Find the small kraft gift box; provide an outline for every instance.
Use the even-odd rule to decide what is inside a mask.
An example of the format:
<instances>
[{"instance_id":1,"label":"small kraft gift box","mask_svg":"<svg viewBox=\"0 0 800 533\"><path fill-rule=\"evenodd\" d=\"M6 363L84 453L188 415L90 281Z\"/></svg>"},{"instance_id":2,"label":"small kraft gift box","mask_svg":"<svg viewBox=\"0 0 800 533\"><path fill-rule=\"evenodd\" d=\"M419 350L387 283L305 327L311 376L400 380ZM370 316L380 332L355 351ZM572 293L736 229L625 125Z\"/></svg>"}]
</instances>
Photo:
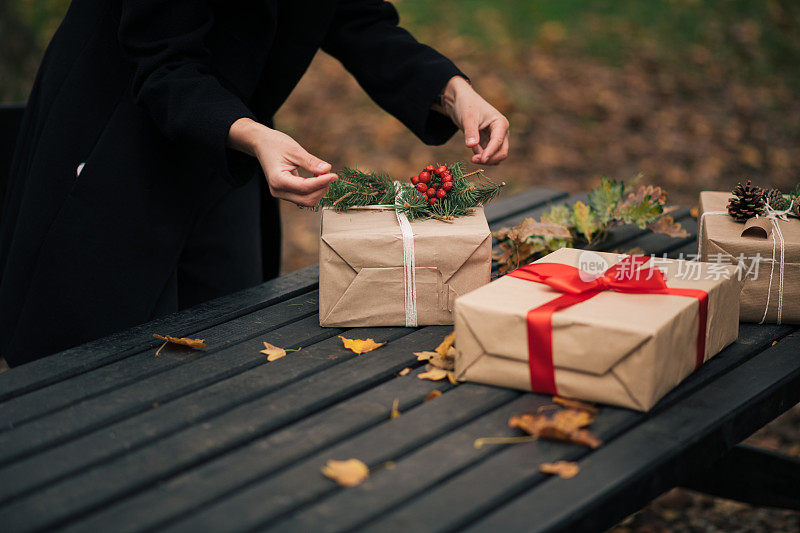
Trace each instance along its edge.
<instances>
[{"instance_id":1,"label":"small kraft gift box","mask_svg":"<svg viewBox=\"0 0 800 533\"><path fill-rule=\"evenodd\" d=\"M767 209L764 215L751 218L744 223L737 222L728 214L727 205L732 193L711 191L705 191L700 194L698 226L698 253L700 260L715 263L741 264L744 282L740 298L740 319L745 322L788 324L800 324L800 220L787 216L789 210L781 211Z\"/></svg>"},{"instance_id":2,"label":"small kraft gift box","mask_svg":"<svg viewBox=\"0 0 800 533\"><path fill-rule=\"evenodd\" d=\"M324 208L321 219L319 317L321 326L407 326L452 324L454 303L457 297L488 283L491 269L491 235L482 207L476 207L472 216L462 216L446 222L434 219L409 221L405 216L391 209L356 209L341 211Z\"/></svg>"},{"instance_id":3,"label":"small kraft gift box","mask_svg":"<svg viewBox=\"0 0 800 533\"><path fill-rule=\"evenodd\" d=\"M644 256L630 256L564 248L457 299L455 312L456 352L455 368L457 379L611 404L643 411L648 410L663 396L706 361L738 337L739 267Z\"/></svg>"}]
</instances>

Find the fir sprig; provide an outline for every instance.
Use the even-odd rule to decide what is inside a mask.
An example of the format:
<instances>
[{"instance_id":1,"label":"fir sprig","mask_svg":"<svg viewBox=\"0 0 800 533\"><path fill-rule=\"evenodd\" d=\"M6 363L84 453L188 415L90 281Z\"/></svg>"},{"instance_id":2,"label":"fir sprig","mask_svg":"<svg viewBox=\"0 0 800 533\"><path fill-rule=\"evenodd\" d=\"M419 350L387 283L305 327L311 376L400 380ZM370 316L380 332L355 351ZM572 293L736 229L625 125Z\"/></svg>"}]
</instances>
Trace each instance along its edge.
<instances>
[{"instance_id":1,"label":"fir sprig","mask_svg":"<svg viewBox=\"0 0 800 533\"><path fill-rule=\"evenodd\" d=\"M462 216L468 216L474 213L476 207L486 204L500 194L504 183L496 183L490 179L480 169L465 175L463 164L458 162L446 166L450 171L453 178L453 186L445 198L438 201L432 206L422 198L422 194L412 184L396 184L389 176L369 171L345 168L338 172L339 178L331 184L328 192L315 209L330 207L338 211L368 206L384 205L403 213L411 220L431 218L446 221ZM477 179L474 183L466 179L472 176Z\"/></svg>"}]
</instances>

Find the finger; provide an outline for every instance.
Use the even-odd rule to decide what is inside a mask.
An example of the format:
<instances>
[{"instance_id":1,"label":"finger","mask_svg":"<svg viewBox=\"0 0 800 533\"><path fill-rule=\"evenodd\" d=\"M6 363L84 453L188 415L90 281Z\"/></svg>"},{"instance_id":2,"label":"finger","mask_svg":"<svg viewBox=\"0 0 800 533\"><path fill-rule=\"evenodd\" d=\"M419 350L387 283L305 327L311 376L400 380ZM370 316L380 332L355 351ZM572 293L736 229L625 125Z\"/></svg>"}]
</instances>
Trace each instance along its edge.
<instances>
[{"instance_id":1,"label":"finger","mask_svg":"<svg viewBox=\"0 0 800 533\"><path fill-rule=\"evenodd\" d=\"M509 135L507 134L504 139L502 144L500 148L485 164L494 165L498 164L507 158L509 150Z\"/></svg>"},{"instance_id":2,"label":"finger","mask_svg":"<svg viewBox=\"0 0 800 533\"><path fill-rule=\"evenodd\" d=\"M477 115L469 111L466 112L462 122L465 136L465 143L468 148L473 148L479 144L480 137L479 132L479 124Z\"/></svg>"},{"instance_id":3,"label":"finger","mask_svg":"<svg viewBox=\"0 0 800 533\"><path fill-rule=\"evenodd\" d=\"M316 175L326 174L330 171L332 167L330 163L328 163L304 150L301 146L297 145L288 155L288 159L293 163L310 172Z\"/></svg>"},{"instance_id":4,"label":"finger","mask_svg":"<svg viewBox=\"0 0 800 533\"><path fill-rule=\"evenodd\" d=\"M481 163L487 163L493 155L494 156L501 147L508 131L508 127L504 120L497 120L491 124L490 128L491 130L490 139L481 155Z\"/></svg>"},{"instance_id":5,"label":"finger","mask_svg":"<svg viewBox=\"0 0 800 533\"><path fill-rule=\"evenodd\" d=\"M321 190L325 190L338 176L334 173L330 173L312 177L304 178L288 172L281 172L275 181L275 187L280 190L288 193L300 195L307 195Z\"/></svg>"}]
</instances>

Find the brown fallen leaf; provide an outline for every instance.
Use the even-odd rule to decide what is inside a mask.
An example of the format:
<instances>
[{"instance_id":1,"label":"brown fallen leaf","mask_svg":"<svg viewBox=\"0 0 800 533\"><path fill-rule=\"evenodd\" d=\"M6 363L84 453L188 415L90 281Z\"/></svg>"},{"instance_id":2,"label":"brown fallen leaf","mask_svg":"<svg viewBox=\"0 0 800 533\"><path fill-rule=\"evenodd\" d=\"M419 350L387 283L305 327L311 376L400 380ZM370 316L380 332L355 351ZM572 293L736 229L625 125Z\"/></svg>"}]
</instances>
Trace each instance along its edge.
<instances>
[{"instance_id":1,"label":"brown fallen leaf","mask_svg":"<svg viewBox=\"0 0 800 533\"><path fill-rule=\"evenodd\" d=\"M433 390L427 394L423 401L423 402L427 402L431 400L435 399L441 396L442 392L439 390Z\"/></svg>"},{"instance_id":2,"label":"brown fallen leaf","mask_svg":"<svg viewBox=\"0 0 800 533\"><path fill-rule=\"evenodd\" d=\"M365 340L357 339L348 339L342 336L338 336L342 339L345 348L350 350L357 354L363 354L374 350L386 344L387 343L379 343L370 338Z\"/></svg>"},{"instance_id":3,"label":"brown fallen leaf","mask_svg":"<svg viewBox=\"0 0 800 533\"><path fill-rule=\"evenodd\" d=\"M580 410L583 410L596 415L599 411L597 407L589 403L574 399L566 398L558 396L555 396L551 399L554 403L563 407Z\"/></svg>"},{"instance_id":4,"label":"brown fallen leaf","mask_svg":"<svg viewBox=\"0 0 800 533\"><path fill-rule=\"evenodd\" d=\"M443 358L447 357L450 349L453 345L455 341L455 330L445 337L445 338L436 349L435 351Z\"/></svg>"},{"instance_id":5,"label":"brown fallen leaf","mask_svg":"<svg viewBox=\"0 0 800 533\"><path fill-rule=\"evenodd\" d=\"M666 215L668 216L661 216L646 227L656 233L661 233L674 238L685 238L689 236L689 233L684 229L682 227L680 223L674 221L672 216Z\"/></svg>"},{"instance_id":6,"label":"brown fallen leaf","mask_svg":"<svg viewBox=\"0 0 800 533\"><path fill-rule=\"evenodd\" d=\"M448 371L447 376L449 382L453 385L458 385L460 384L456 378L454 372L450 371Z\"/></svg>"},{"instance_id":7,"label":"brown fallen leaf","mask_svg":"<svg viewBox=\"0 0 800 533\"><path fill-rule=\"evenodd\" d=\"M345 461L333 460L329 460L322 469L322 474L333 480L342 486L351 487L358 485L368 478L369 474L369 469L362 461L352 458Z\"/></svg>"},{"instance_id":8,"label":"brown fallen leaf","mask_svg":"<svg viewBox=\"0 0 800 533\"><path fill-rule=\"evenodd\" d=\"M154 337L166 342L157 350L155 355L158 356L165 345L169 343L186 346L195 349L207 347L204 339L178 338L167 335L163 336L158 334L153 334Z\"/></svg>"},{"instance_id":9,"label":"brown fallen leaf","mask_svg":"<svg viewBox=\"0 0 800 533\"><path fill-rule=\"evenodd\" d=\"M540 465L539 470L543 473L557 475L562 478L566 479L570 479L574 477L579 473L580 469L577 463L568 461L558 461L554 463L544 463Z\"/></svg>"},{"instance_id":10,"label":"brown fallen leaf","mask_svg":"<svg viewBox=\"0 0 800 533\"><path fill-rule=\"evenodd\" d=\"M417 358L417 361L429 361L431 358L436 357L439 355L437 352L431 351L423 351L421 352L414 352L414 354Z\"/></svg>"},{"instance_id":11,"label":"brown fallen leaf","mask_svg":"<svg viewBox=\"0 0 800 533\"><path fill-rule=\"evenodd\" d=\"M392 407L390 413L390 418L393 419L398 417L402 415L401 414L399 410L399 398L395 398L393 402Z\"/></svg>"},{"instance_id":12,"label":"brown fallen leaf","mask_svg":"<svg viewBox=\"0 0 800 533\"><path fill-rule=\"evenodd\" d=\"M407 367L403 369L397 375L401 377L404 376L410 373L413 370L409 367Z\"/></svg>"},{"instance_id":13,"label":"brown fallen leaf","mask_svg":"<svg viewBox=\"0 0 800 533\"><path fill-rule=\"evenodd\" d=\"M417 375L418 379L428 380L433 381L439 381L447 378L448 374L448 371L438 368L434 367L431 365L426 365L426 371Z\"/></svg>"},{"instance_id":14,"label":"brown fallen leaf","mask_svg":"<svg viewBox=\"0 0 800 533\"><path fill-rule=\"evenodd\" d=\"M585 411L567 410L558 412L551 417L543 414L525 414L518 416L512 416L509 420L509 427L518 428L531 435L544 439L572 443L594 448L600 447L601 442L594 434L587 430L582 428L588 425L594 420L593 416Z\"/></svg>"}]
</instances>

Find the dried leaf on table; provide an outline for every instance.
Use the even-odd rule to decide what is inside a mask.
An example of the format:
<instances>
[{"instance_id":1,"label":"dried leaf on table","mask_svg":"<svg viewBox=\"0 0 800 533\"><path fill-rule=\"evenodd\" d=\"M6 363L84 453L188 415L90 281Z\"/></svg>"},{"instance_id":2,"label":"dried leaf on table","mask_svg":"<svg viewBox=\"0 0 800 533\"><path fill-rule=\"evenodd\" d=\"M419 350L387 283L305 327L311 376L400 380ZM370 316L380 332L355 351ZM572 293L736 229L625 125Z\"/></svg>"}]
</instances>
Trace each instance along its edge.
<instances>
[{"instance_id":1,"label":"dried leaf on table","mask_svg":"<svg viewBox=\"0 0 800 533\"><path fill-rule=\"evenodd\" d=\"M186 346L197 349L206 347L205 339L177 338L172 336L166 335L153 334L153 338L154 337L169 343Z\"/></svg>"},{"instance_id":2,"label":"dried leaf on table","mask_svg":"<svg viewBox=\"0 0 800 533\"><path fill-rule=\"evenodd\" d=\"M445 338L435 350L442 358L447 357L450 349L454 345L456 332L455 334L455 330L445 337Z\"/></svg>"},{"instance_id":3,"label":"dried leaf on table","mask_svg":"<svg viewBox=\"0 0 800 533\"><path fill-rule=\"evenodd\" d=\"M369 474L369 469L362 461L352 458L345 461L329 460L322 469L322 474L333 480L342 486L349 487L358 485L368 478Z\"/></svg>"},{"instance_id":4,"label":"dried leaf on table","mask_svg":"<svg viewBox=\"0 0 800 533\"><path fill-rule=\"evenodd\" d=\"M413 370L409 367L407 367L403 369L397 375L401 377L404 376L410 373Z\"/></svg>"},{"instance_id":5,"label":"dried leaf on table","mask_svg":"<svg viewBox=\"0 0 800 533\"><path fill-rule=\"evenodd\" d=\"M573 205L573 218L577 231L585 236L588 241L591 241L592 237L596 231L600 230L596 219L589 206L579 201Z\"/></svg>"},{"instance_id":6,"label":"dried leaf on table","mask_svg":"<svg viewBox=\"0 0 800 533\"><path fill-rule=\"evenodd\" d=\"M433 351L424 351L420 352L414 352L414 355L417 357L417 361L428 361L432 358L438 356L438 353Z\"/></svg>"},{"instance_id":7,"label":"dried leaf on table","mask_svg":"<svg viewBox=\"0 0 800 533\"><path fill-rule=\"evenodd\" d=\"M260 353L267 355L267 361L271 362L281 358L285 356L287 352L283 349L266 342L263 342L265 349L261 350Z\"/></svg>"},{"instance_id":8,"label":"dried leaf on table","mask_svg":"<svg viewBox=\"0 0 800 533\"><path fill-rule=\"evenodd\" d=\"M558 412L551 417L543 414L525 414L518 416L512 416L509 421L509 427L518 428L531 435L544 439L572 443L595 448L599 447L601 442L593 433L582 428L588 425L594 420L593 416L585 411L566 410Z\"/></svg>"},{"instance_id":9,"label":"dried leaf on table","mask_svg":"<svg viewBox=\"0 0 800 533\"><path fill-rule=\"evenodd\" d=\"M455 374L453 371L448 371L447 376L448 380L451 384L455 386L460 384L460 382L456 379Z\"/></svg>"},{"instance_id":10,"label":"dried leaf on table","mask_svg":"<svg viewBox=\"0 0 800 533\"><path fill-rule=\"evenodd\" d=\"M653 232L667 235L674 238L682 238L689 237L689 233L684 229L682 227L680 223L674 221L672 216L662 216L646 226Z\"/></svg>"},{"instance_id":11,"label":"dried leaf on table","mask_svg":"<svg viewBox=\"0 0 800 533\"><path fill-rule=\"evenodd\" d=\"M592 404L579 400L557 396L555 396L551 399L554 403L563 407L571 409L583 410L593 414L597 414L600 410Z\"/></svg>"},{"instance_id":12,"label":"dried leaf on table","mask_svg":"<svg viewBox=\"0 0 800 533\"><path fill-rule=\"evenodd\" d=\"M399 398L395 398L392 405L390 413L390 418L393 419L398 417L401 416L401 412L399 410Z\"/></svg>"},{"instance_id":13,"label":"dried leaf on table","mask_svg":"<svg viewBox=\"0 0 800 533\"><path fill-rule=\"evenodd\" d=\"M539 470L543 473L557 475L562 478L566 479L570 479L574 477L578 474L580 469L577 463L568 461L558 461L554 463L544 463L540 465Z\"/></svg>"},{"instance_id":14,"label":"dried leaf on table","mask_svg":"<svg viewBox=\"0 0 800 533\"><path fill-rule=\"evenodd\" d=\"M345 348L350 350L357 354L363 354L374 350L386 344L387 343L379 343L370 338L365 340L355 339L348 339L342 336L338 336L342 339Z\"/></svg>"},{"instance_id":15,"label":"dried leaf on table","mask_svg":"<svg viewBox=\"0 0 800 533\"><path fill-rule=\"evenodd\" d=\"M424 398L423 402L427 402L436 398L440 397L443 393L439 390L433 390Z\"/></svg>"},{"instance_id":16,"label":"dried leaf on table","mask_svg":"<svg viewBox=\"0 0 800 533\"><path fill-rule=\"evenodd\" d=\"M426 365L426 372L421 373L416 376L420 379L434 381L438 381L446 379L448 375L448 371L435 367L431 365Z\"/></svg>"}]
</instances>

